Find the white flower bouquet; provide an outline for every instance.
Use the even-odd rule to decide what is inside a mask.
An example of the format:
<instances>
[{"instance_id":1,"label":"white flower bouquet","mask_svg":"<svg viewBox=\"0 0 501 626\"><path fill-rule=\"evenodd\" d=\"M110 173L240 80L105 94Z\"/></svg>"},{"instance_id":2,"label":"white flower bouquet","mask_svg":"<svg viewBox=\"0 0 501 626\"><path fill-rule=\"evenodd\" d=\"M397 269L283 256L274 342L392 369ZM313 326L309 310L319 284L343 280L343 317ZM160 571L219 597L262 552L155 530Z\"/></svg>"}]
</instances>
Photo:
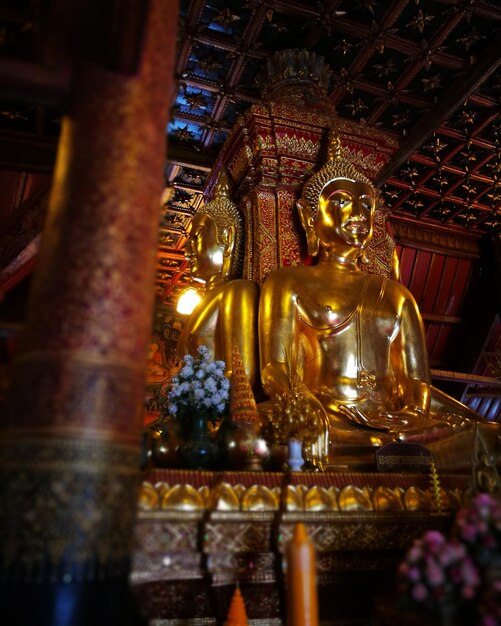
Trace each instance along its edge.
<instances>
[{"instance_id":1,"label":"white flower bouquet","mask_svg":"<svg viewBox=\"0 0 501 626\"><path fill-rule=\"evenodd\" d=\"M171 388L168 394L169 403L168 407L170 415L181 420L185 417L191 417L194 413L199 416L203 416L214 424L227 410L229 398L230 381L225 375L225 361L214 361L207 346L199 346L198 351L198 357L187 355L183 358L183 366L177 375L173 377Z\"/></svg>"}]
</instances>

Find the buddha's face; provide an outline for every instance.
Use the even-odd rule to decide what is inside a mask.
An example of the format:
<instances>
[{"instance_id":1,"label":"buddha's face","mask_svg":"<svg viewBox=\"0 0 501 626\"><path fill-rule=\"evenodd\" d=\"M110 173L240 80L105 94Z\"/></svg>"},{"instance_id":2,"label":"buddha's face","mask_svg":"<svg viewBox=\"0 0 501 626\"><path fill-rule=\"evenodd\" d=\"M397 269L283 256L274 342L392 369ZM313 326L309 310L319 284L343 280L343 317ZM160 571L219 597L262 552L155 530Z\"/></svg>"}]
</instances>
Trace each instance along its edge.
<instances>
[{"instance_id":1,"label":"buddha's face","mask_svg":"<svg viewBox=\"0 0 501 626\"><path fill-rule=\"evenodd\" d=\"M372 234L372 217L375 204L375 198L373 189L369 184L344 178L339 178L329 183L321 194L318 213L315 219L314 226L316 234L319 240L320 246L328 247L333 242L346 244L357 249L363 249L368 243Z\"/></svg>"},{"instance_id":2,"label":"buddha's face","mask_svg":"<svg viewBox=\"0 0 501 626\"><path fill-rule=\"evenodd\" d=\"M196 215L193 221L190 235L186 244L185 252L185 256L188 261L193 279L206 282L213 276L222 272L223 264L224 247L218 244L216 236L216 226L214 221L208 214L203 214Z\"/></svg>"}]
</instances>

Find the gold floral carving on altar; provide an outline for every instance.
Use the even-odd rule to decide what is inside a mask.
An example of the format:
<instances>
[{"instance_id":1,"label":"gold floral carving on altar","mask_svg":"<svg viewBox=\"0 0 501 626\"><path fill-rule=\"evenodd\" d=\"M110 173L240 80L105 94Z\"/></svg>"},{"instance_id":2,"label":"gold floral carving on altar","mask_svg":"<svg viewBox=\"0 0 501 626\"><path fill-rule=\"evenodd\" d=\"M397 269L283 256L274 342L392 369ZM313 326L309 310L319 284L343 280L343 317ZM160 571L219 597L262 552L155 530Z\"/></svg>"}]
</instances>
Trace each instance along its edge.
<instances>
[{"instance_id":1,"label":"gold floral carving on altar","mask_svg":"<svg viewBox=\"0 0 501 626\"><path fill-rule=\"evenodd\" d=\"M331 552L341 550L381 550L402 549L409 545L415 537L429 528L431 519L425 514L414 514L407 523L404 517L400 518L380 515L378 519L370 518L367 513L353 514L347 518L340 514L326 514L322 517L309 519L303 516L300 520L297 515L283 516L279 526L279 536L278 549L282 552L287 544L292 538L294 526L299 520L305 523L309 535L319 552ZM436 527L443 527L447 525L447 520L444 516L440 517L435 518Z\"/></svg>"},{"instance_id":2,"label":"gold floral carving on altar","mask_svg":"<svg viewBox=\"0 0 501 626\"><path fill-rule=\"evenodd\" d=\"M298 185L298 180L304 180L313 173L313 167L311 163L293 158L282 156L279 159L279 167L282 180L289 178L294 179L290 181L294 186L295 189Z\"/></svg>"},{"instance_id":3,"label":"gold floral carving on altar","mask_svg":"<svg viewBox=\"0 0 501 626\"><path fill-rule=\"evenodd\" d=\"M258 150L268 150L274 148L275 146L272 135L258 135L255 139L254 147Z\"/></svg>"},{"instance_id":4,"label":"gold floral carving on altar","mask_svg":"<svg viewBox=\"0 0 501 626\"><path fill-rule=\"evenodd\" d=\"M431 488L425 489L414 486L405 488L380 485L376 487L347 485L342 488L299 485L287 485L283 490L279 487L271 488L257 484L248 487L221 482L211 489L207 486L196 488L190 485L169 485L163 482L155 484L145 481L141 486L139 496L139 509L143 511L170 511L197 512L208 510L222 514L226 512L272 512L276 511L313 513L330 512L428 512L433 511L433 493ZM457 510L463 502L464 494L459 488L451 489L442 488L442 496L445 510Z\"/></svg>"},{"instance_id":5,"label":"gold floral carving on altar","mask_svg":"<svg viewBox=\"0 0 501 626\"><path fill-rule=\"evenodd\" d=\"M277 148L285 153L291 154L297 157L306 157L314 161L319 149L318 142L296 133L276 133L276 144Z\"/></svg>"},{"instance_id":6,"label":"gold floral carving on altar","mask_svg":"<svg viewBox=\"0 0 501 626\"><path fill-rule=\"evenodd\" d=\"M340 572L390 572L394 570L395 564L395 556L391 550L387 553L377 550L369 550L365 551L317 552L317 575L319 584L328 584L337 580Z\"/></svg>"},{"instance_id":7,"label":"gold floral carving on altar","mask_svg":"<svg viewBox=\"0 0 501 626\"><path fill-rule=\"evenodd\" d=\"M273 517L270 513L264 514L255 513L245 517L237 514L230 515L217 514L211 515L204 525L203 552L208 553L233 552L267 552L273 549L272 525Z\"/></svg>"},{"instance_id":8,"label":"gold floral carving on altar","mask_svg":"<svg viewBox=\"0 0 501 626\"><path fill-rule=\"evenodd\" d=\"M137 550L134 555L135 569L131 581L134 584L142 584L159 578L179 580L188 580L202 577L202 556L195 551L191 552L182 548L176 548L183 552L175 552L173 545L165 548L163 552L148 552L141 550ZM159 564L159 554L169 554L168 561L168 567L162 568ZM196 529L190 529L192 534L196 537ZM176 525L170 524L171 527Z\"/></svg>"}]
</instances>

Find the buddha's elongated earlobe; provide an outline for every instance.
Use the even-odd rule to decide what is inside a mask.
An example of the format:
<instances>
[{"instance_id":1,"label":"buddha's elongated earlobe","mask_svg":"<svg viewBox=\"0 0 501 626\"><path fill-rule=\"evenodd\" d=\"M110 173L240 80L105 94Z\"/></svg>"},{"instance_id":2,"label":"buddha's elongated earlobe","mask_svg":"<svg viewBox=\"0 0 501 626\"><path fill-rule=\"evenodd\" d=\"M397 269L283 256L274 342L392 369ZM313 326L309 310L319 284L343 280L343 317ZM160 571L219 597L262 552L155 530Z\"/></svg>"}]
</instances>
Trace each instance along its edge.
<instances>
[{"instance_id":1,"label":"buddha's elongated earlobe","mask_svg":"<svg viewBox=\"0 0 501 626\"><path fill-rule=\"evenodd\" d=\"M231 277L233 262L235 244L236 232L235 226L228 226L223 229L220 237L223 242L224 248L223 256L222 277L224 279Z\"/></svg>"},{"instance_id":2,"label":"buddha's elongated earlobe","mask_svg":"<svg viewBox=\"0 0 501 626\"><path fill-rule=\"evenodd\" d=\"M308 252L311 256L316 256L319 251L319 242L314 227L314 221L309 207L303 199L297 201L297 208L301 223L306 235L307 240Z\"/></svg>"}]
</instances>

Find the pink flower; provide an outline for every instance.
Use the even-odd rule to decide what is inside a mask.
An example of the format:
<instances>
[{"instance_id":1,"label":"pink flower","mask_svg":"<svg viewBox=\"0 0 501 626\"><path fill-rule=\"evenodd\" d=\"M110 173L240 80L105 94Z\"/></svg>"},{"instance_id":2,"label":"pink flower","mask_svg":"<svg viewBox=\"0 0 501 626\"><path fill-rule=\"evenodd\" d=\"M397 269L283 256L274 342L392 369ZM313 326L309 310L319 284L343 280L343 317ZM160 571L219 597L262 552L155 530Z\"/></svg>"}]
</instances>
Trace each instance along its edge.
<instances>
[{"instance_id":1,"label":"pink flower","mask_svg":"<svg viewBox=\"0 0 501 626\"><path fill-rule=\"evenodd\" d=\"M470 559L465 559L462 565L461 570L462 578L466 585L474 587L478 586L480 582L478 572L476 568Z\"/></svg>"},{"instance_id":2,"label":"pink flower","mask_svg":"<svg viewBox=\"0 0 501 626\"><path fill-rule=\"evenodd\" d=\"M413 587L411 592L413 599L419 602L423 601L428 596L428 592L426 588L422 583L419 583Z\"/></svg>"},{"instance_id":3,"label":"pink flower","mask_svg":"<svg viewBox=\"0 0 501 626\"><path fill-rule=\"evenodd\" d=\"M410 569L408 564L404 561L398 566L398 571L399 575L406 577L408 576L409 570Z\"/></svg>"},{"instance_id":4,"label":"pink flower","mask_svg":"<svg viewBox=\"0 0 501 626\"><path fill-rule=\"evenodd\" d=\"M466 554L466 551L465 546L457 541L451 541L448 546L451 551L453 555L453 560L456 561L460 560L464 558Z\"/></svg>"},{"instance_id":5,"label":"pink flower","mask_svg":"<svg viewBox=\"0 0 501 626\"><path fill-rule=\"evenodd\" d=\"M410 581L415 582L419 581L421 577L420 571L417 567L413 567L408 569L408 577Z\"/></svg>"},{"instance_id":6,"label":"pink flower","mask_svg":"<svg viewBox=\"0 0 501 626\"><path fill-rule=\"evenodd\" d=\"M460 570L457 566L450 568L449 576L450 580L455 584L457 584L461 582L461 574Z\"/></svg>"},{"instance_id":7,"label":"pink flower","mask_svg":"<svg viewBox=\"0 0 501 626\"><path fill-rule=\"evenodd\" d=\"M472 587L466 586L462 588L461 593L462 597L466 599L471 599L475 597L475 593L476 593L475 589Z\"/></svg>"},{"instance_id":8,"label":"pink flower","mask_svg":"<svg viewBox=\"0 0 501 626\"><path fill-rule=\"evenodd\" d=\"M482 534L486 533L488 530L488 525L486 521L484 520L478 522L477 527L478 532Z\"/></svg>"},{"instance_id":9,"label":"pink flower","mask_svg":"<svg viewBox=\"0 0 501 626\"><path fill-rule=\"evenodd\" d=\"M457 558L457 551L456 547L452 544L448 543L443 548L439 555L438 554L439 561L442 567L447 567L454 562Z\"/></svg>"},{"instance_id":10,"label":"pink flower","mask_svg":"<svg viewBox=\"0 0 501 626\"><path fill-rule=\"evenodd\" d=\"M416 541L409 551L407 555L407 559L410 563L414 563L418 561L423 556L423 552L419 543L417 542Z\"/></svg>"},{"instance_id":11,"label":"pink flower","mask_svg":"<svg viewBox=\"0 0 501 626\"><path fill-rule=\"evenodd\" d=\"M424 540L425 544L429 546L429 547L432 552L436 552L438 548L446 542L444 535L438 531L432 530L427 532L424 536Z\"/></svg>"},{"instance_id":12,"label":"pink flower","mask_svg":"<svg viewBox=\"0 0 501 626\"><path fill-rule=\"evenodd\" d=\"M426 571L426 575L427 581L432 587L436 587L443 584L445 581L445 577L444 573L442 569L434 559L429 559L427 563Z\"/></svg>"},{"instance_id":13,"label":"pink flower","mask_svg":"<svg viewBox=\"0 0 501 626\"><path fill-rule=\"evenodd\" d=\"M482 616L481 626L499 626L498 622L494 616L485 614L487 615Z\"/></svg>"},{"instance_id":14,"label":"pink flower","mask_svg":"<svg viewBox=\"0 0 501 626\"><path fill-rule=\"evenodd\" d=\"M464 539L464 540L472 542L476 539L477 531L475 525L471 524L465 524L461 529L461 535Z\"/></svg>"},{"instance_id":15,"label":"pink flower","mask_svg":"<svg viewBox=\"0 0 501 626\"><path fill-rule=\"evenodd\" d=\"M479 494L474 498L473 502L476 508L481 508L479 507L485 506L490 508L492 506L493 502L492 496L488 494L480 493L482 494Z\"/></svg>"}]
</instances>

